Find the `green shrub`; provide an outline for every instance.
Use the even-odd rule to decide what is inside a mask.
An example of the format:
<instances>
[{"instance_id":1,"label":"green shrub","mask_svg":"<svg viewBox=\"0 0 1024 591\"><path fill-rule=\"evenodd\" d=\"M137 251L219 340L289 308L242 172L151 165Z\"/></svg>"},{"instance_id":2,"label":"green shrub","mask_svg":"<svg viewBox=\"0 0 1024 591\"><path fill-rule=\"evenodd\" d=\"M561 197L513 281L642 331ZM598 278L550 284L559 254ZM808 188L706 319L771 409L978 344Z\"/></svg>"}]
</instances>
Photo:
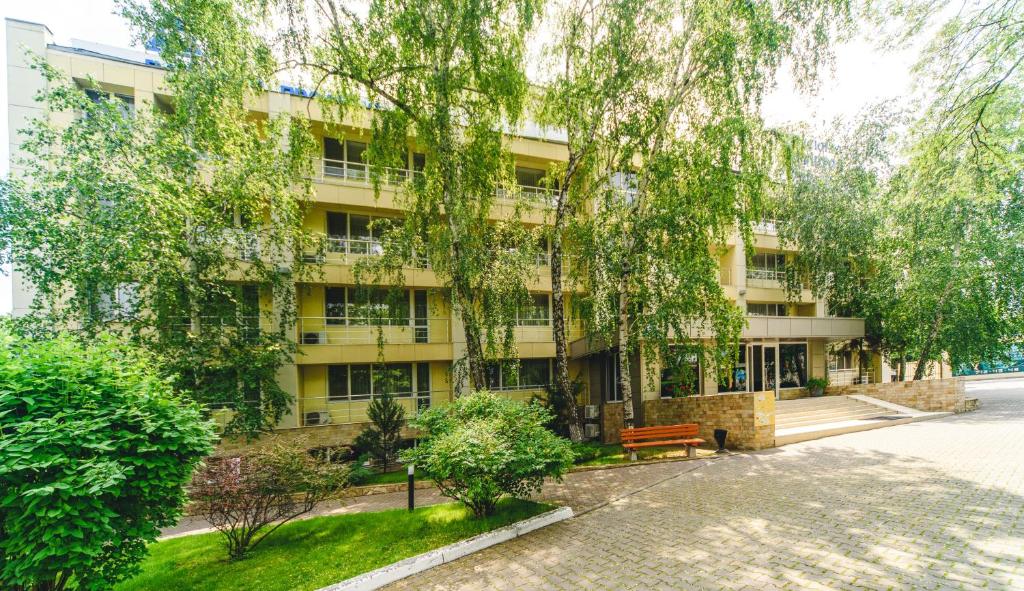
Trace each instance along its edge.
<instances>
[{"instance_id":1,"label":"green shrub","mask_svg":"<svg viewBox=\"0 0 1024 591\"><path fill-rule=\"evenodd\" d=\"M363 454L355 460L349 470L348 477L348 483L353 486L360 486L366 484L375 473L365 465L369 459L369 454Z\"/></svg>"},{"instance_id":2,"label":"green shrub","mask_svg":"<svg viewBox=\"0 0 1024 591\"><path fill-rule=\"evenodd\" d=\"M405 421L405 410L395 399L393 395L386 393L374 397L368 405L367 414L372 422L357 437L354 443L355 448L369 453L385 473L397 460L400 443L401 430Z\"/></svg>"},{"instance_id":3,"label":"green shrub","mask_svg":"<svg viewBox=\"0 0 1024 591\"><path fill-rule=\"evenodd\" d=\"M223 535L229 558L241 558L283 524L313 510L320 502L348 485L346 467L316 458L299 444L294 442L276 444L254 450L243 456L211 459L195 474L189 494L196 510Z\"/></svg>"},{"instance_id":4,"label":"green shrub","mask_svg":"<svg viewBox=\"0 0 1024 591\"><path fill-rule=\"evenodd\" d=\"M419 446L403 454L403 459L414 464L434 481L442 493L465 504L479 517L492 514L498 500L504 495L524 497L540 489L545 477L560 478L572 464L574 456L569 442L551 432L546 426L551 420L551 413L537 403L524 404L487 391L481 391L459 398L451 404L426 411L411 424L425 435Z\"/></svg>"},{"instance_id":5,"label":"green shrub","mask_svg":"<svg viewBox=\"0 0 1024 591\"><path fill-rule=\"evenodd\" d=\"M7 325L0 323L0 588L61 590L72 582L78 589L106 589L135 572L146 553L146 544L157 537L160 528L174 524L186 499L184 487L200 459L212 450L213 429L196 406L177 397L168 383L155 375L150 362L106 336L88 346L65 334L39 341L15 335Z\"/></svg>"},{"instance_id":6,"label":"green shrub","mask_svg":"<svg viewBox=\"0 0 1024 591\"><path fill-rule=\"evenodd\" d=\"M580 464L585 463L615 452L621 453L621 448L619 449L610 451L611 446L595 443L585 442L571 444L574 455L574 464Z\"/></svg>"}]
</instances>

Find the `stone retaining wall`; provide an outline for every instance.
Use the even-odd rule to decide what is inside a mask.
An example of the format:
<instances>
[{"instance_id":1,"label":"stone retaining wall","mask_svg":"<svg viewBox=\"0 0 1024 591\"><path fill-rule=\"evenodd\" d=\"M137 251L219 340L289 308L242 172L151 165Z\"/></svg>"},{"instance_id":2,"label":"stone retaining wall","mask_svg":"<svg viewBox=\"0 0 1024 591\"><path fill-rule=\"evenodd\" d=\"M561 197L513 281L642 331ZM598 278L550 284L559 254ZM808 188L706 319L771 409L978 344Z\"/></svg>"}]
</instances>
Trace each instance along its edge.
<instances>
[{"instance_id":1,"label":"stone retaining wall","mask_svg":"<svg viewBox=\"0 0 1024 591\"><path fill-rule=\"evenodd\" d=\"M885 383L832 386L826 388L826 395L849 395L854 394L863 395L923 411L934 412L962 412L966 411L965 400L965 384L962 378L951 378Z\"/></svg>"},{"instance_id":2,"label":"stone retaining wall","mask_svg":"<svg viewBox=\"0 0 1024 591\"><path fill-rule=\"evenodd\" d=\"M620 431L624 422L623 413L623 403L607 403L602 405L601 410L601 442L607 444L615 444L620 442Z\"/></svg>"},{"instance_id":3,"label":"stone retaining wall","mask_svg":"<svg viewBox=\"0 0 1024 591\"><path fill-rule=\"evenodd\" d=\"M225 438L216 447L213 455L218 456L241 454L246 451L268 446L277 442L299 442L302 446L310 449L322 447L345 445L351 444L363 429L371 423L352 423L350 424L332 424L320 426L286 429L280 429L260 436L258 440L248 441L243 438ZM414 436L414 431L404 427L401 435L405 438L410 438Z\"/></svg>"},{"instance_id":4,"label":"stone retaining wall","mask_svg":"<svg viewBox=\"0 0 1024 591\"><path fill-rule=\"evenodd\" d=\"M659 426L686 423L698 423L700 427L700 437L708 441L704 447L715 448L713 432L716 428L728 429L727 447L737 449L762 449L774 446L775 426L775 405L774 392L767 392L736 393L644 401L645 426Z\"/></svg>"}]
</instances>

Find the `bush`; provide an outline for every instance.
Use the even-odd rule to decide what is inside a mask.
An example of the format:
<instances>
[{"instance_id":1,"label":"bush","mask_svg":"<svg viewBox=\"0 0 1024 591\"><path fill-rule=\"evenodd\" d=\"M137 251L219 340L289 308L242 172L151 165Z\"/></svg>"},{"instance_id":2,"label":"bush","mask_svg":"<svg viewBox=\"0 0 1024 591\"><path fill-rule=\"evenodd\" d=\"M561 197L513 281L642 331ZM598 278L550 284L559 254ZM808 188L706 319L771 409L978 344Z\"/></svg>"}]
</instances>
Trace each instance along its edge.
<instances>
[{"instance_id":1,"label":"bush","mask_svg":"<svg viewBox=\"0 0 1024 591\"><path fill-rule=\"evenodd\" d=\"M608 449L609 446L588 442L572 443L572 448L574 455L574 464L580 464L594 460L609 454Z\"/></svg>"},{"instance_id":2,"label":"bush","mask_svg":"<svg viewBox=\"0 0 1024 591\"><path fill-rule=\"evenodd\" d=\"M355 448L369 453L385 473L397 460L400 443L401 430L405 421L405 410L395 399L393 395L386 393L379 396L374 397L368 405L367 414L371 421L371 425L365 428L357 437L354 443Z\"/></svg>"},{"instance_id":3,"label":"bush","mask_svg":"<svg viewBox=\"0 0 1024 591\"><path fill-rule=\"evenodd\" d=\"M545 477L560 478L572 464L574 455L568 441L552 433L546 426L551 420L551 413L537 403L523 404L487 391L480 391L458 399L452 404L428 410L411 423L425 435L419 446L404 453L403 460L413 463L435 482L442 493L463 503L478 517L492 514L498 500L504 495L523 497L539 490Z\"/></svg>"},{"instance_id":4,"label":"bush","mask_svg":"<svg viewBox=\"0 0 1024 591\"><path fill-rule=\"evenodd\" d=\"M315 458L299 445L278 443L237 457L211 459L195 474L190 494L198 512L224 535L229 558L241 558L284 523L310 511L328 496L347 486L347 468Z\"/></svg>"},{"instance_id":5,"label":"bush","mask_svg":"<svg viewBox=\"0 0 1024 591\"><path fill-rule=\"evenodd\" d=\"M198 461L212 450L213 430L196 405L182 401L167 383L152 372L153 364L106 336L89 345L65 334L39 341L16 336L8 326L0 322L0 588L61 590L73 580L78 589L106 589L135 573L146 554L146 544L157 537L160 528L175 524L185 500L184 487Z\"/></svg>"},{"instance_id":6,"label":"bush","mask_svg":"<svg viewBox=\"0 0 1024 591\"><path fill-rule=\"evenodd\" d=\"M366 484L375 473L365 465L369 460L369 455L365 454L358 457L351 467L348 476L348 483L352 486L360 486Z\"/></svg>"}]
</instances>

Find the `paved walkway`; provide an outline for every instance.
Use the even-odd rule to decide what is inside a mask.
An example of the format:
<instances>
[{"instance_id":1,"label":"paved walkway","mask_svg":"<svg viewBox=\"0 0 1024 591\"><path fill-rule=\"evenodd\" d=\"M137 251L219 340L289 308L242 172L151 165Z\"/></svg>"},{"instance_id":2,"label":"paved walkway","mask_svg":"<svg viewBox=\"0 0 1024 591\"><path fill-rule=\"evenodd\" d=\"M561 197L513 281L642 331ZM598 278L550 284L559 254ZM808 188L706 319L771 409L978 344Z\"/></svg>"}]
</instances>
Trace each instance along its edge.
<instances>
[{"instance_id":1,"label":"paved walkway","mask_svg":"<svg viewBox=\"0 0 1024 591\"><path fill-rule=\"evenodd\" d=\"M652 477L649 487L577 517L393 584L397 589L1024 589L1024 380L970 383L971 394L980 397L983 410L965 415L795 444L772 450L712 461L659 465L684 467L686 472L658 483Z\"/></svg>"},{"instance_id":2,"label":"paved walkway","mask_svg":"<svg viewBox=\"0 0 1024 591\"><path fill-rule=\"evenodd\" d=\"M696 469L710 460L698 459L692 460L645 464L614 469L598 470L571 473L560 483L548 482L536 499L572 507L577 514L590 510L678 475ZM318 516L403 508L407 507L407 491L372 495L322 503L316 510L302 518ZM163 538L213 531L209 523L200 517L185 517L176 526L162 530ZM416 490L416 506L425 506L452 501L433 488Z\"/></svg>"}]
</instances>

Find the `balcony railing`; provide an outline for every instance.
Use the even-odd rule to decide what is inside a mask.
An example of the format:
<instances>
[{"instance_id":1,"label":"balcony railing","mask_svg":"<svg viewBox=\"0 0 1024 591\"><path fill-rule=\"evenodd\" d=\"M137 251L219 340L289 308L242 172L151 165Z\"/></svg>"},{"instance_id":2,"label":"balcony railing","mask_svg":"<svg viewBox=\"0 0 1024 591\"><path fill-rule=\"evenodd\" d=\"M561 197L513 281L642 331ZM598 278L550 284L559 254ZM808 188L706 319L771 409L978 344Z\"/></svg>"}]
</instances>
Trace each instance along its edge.
<instances>
[{"instance_id":1,"label":"balcony railing","mask_svg":"<svg viewBox=\"0 0 1024 591\"><path fill-rule=\"evenodd\" d=\"M367 256L380 256L384 254L384 246L382 241L378 239L357 239L321 234L316 238L317 246L304 252L303 258L309 262L314 262L340 264L352 264L359 258ZM424 269L429 267L429 262L426 257L414 255L411 267Z\"/></svg>"},{"instance_id":2,"label":"balcony railing","mask_svg":"<svg viewBox=\"0 0 1024 591\"><path fill-rule=\"evenodd\" d=\"M754 233L770 235L777 235L778 224L777 219L771 218L765 218L754 224L753 229Z\"/></svg>"},{"instance_id":3,"label":"balcony railing","mask_svg":"<svg viewBox=\"0 0 1024 591\"><path fill-rule=\"evenodd\" d=\"M376 174L384 185L397 186L423 173L403 168L386 167L347 161L322 158L314 160L314 181L342 181L368 187L372 185L372 179Z\"/></svg>"},{"instance_id":4,"label":"balcony railing","mask_svg":"<svg viewBox=\"0 0 1024 591\"><path fill-rule=\"evenodd\" d=\"M748 268L746 272L747 286L752 287L779 288L784 285L786 274L784 270L772 269Z\"/></svg>"},{"instance_id":5,"label":"balcony railing","mask_svg":"<svg viewBox=\"0 0 1024 591\"><path fill-rule=\"evenodd\" d=\"M843 385L868 384L873 383L872 375L867 372L861 372L856 369L832 370L830 369L828 373L829 381L830 385Z\"/></svg>"},{"instance_id":6,"label":"balcony railing","mask_svg":"<svg viewBox=\"0 0 1024 591\"><path fill-rule=\"evenodd\" d=\"M424 319L391 319L356 317L299 317L297 325L297 342L303 345L374 345L381 341L385 344L404 344L445 343L450 342L450 323L448 318L432 317Z\"/></svg>"},{"instance_id":7,"label":"balcony railing","mask_svg":"<svg viewBox=\"0 0 1024 591\"><path fill-rule=\"evenodd\" d=\"M370 396L341 397L331 398L326 391L317 396L305 396L301 398L302 412L300 418L301 426L308 427L369 422L367 408L371 400ZM447 390L433 390L429 391L402 393L394 393L395 399L405 410L406 419L412 419L431 406L433 399L449 400L452 394Z\"/></svg>"}]
</instances>

